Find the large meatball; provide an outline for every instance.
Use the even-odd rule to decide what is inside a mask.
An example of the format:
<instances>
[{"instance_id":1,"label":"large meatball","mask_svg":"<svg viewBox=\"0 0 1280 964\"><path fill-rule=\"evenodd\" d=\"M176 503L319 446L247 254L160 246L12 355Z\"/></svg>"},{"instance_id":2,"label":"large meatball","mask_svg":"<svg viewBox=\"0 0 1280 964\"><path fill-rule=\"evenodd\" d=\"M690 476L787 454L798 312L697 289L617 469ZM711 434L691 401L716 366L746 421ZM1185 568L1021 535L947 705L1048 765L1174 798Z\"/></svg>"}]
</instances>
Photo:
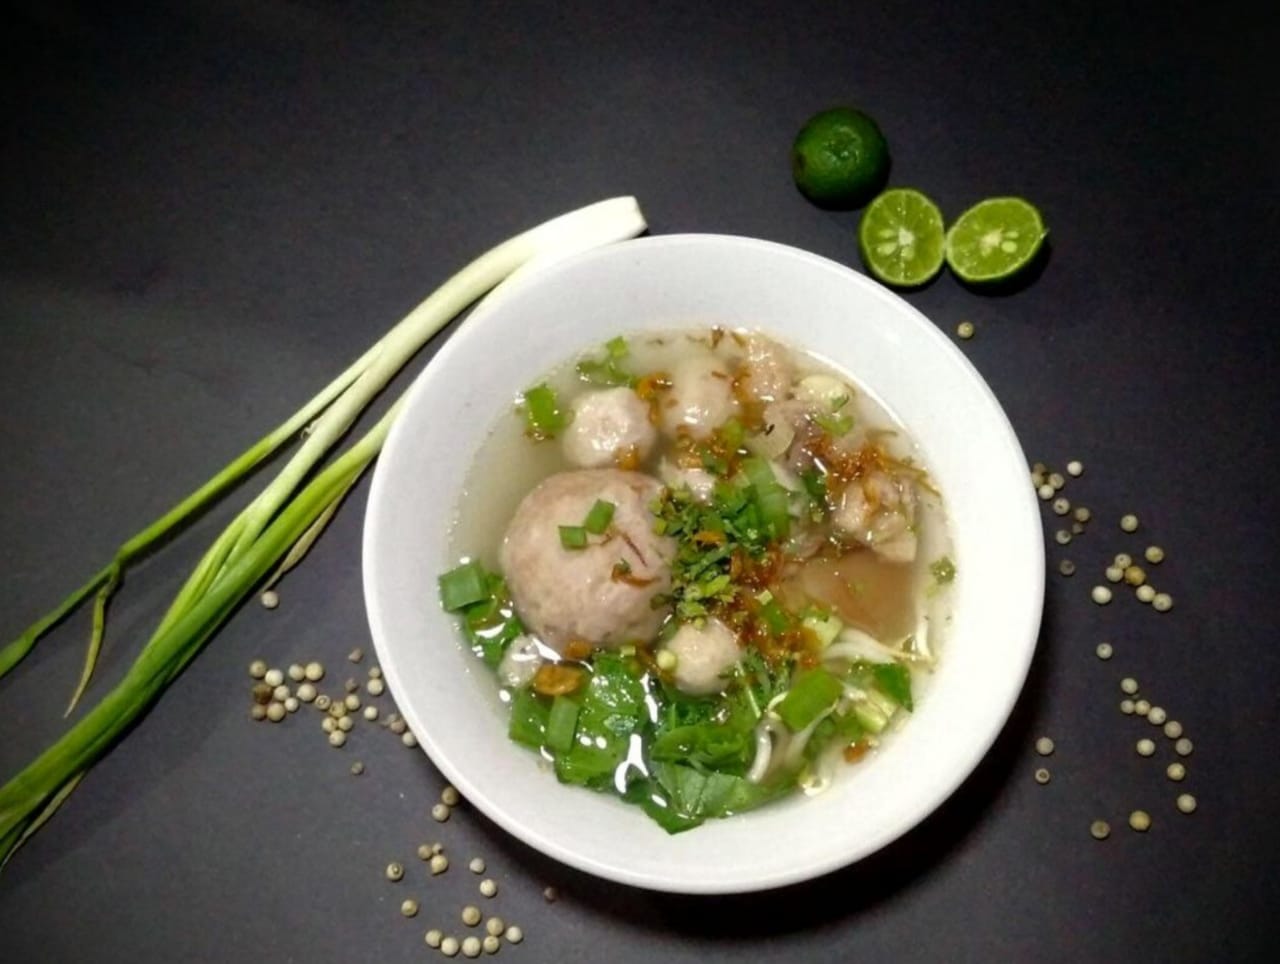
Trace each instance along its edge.
<instances>
[{"instance_id":1,"label":"large meatball","mask_svg":"<svg viewBox=\"0 0 1280 964\"><path fill-rule=\"evenodd\" d=\"M698 440L705 438L737 412L738 405L733 393L733 381L726 365L710 354L695 354L680 360L673 368L670 374L672 386L661 407L661 420L664 431L674 437L682 429Z\"/></svg>"},{"instance_id":2,"label":"large meatball","mask_svg":"<svg viewBox=\"0 0 1280 964\"><path fill-rule=\"evenodd\" d=\"M649 417L649 406L626 386L591 392L580 396L572 403L572 418L562 437L562 448L567 459L575 465L586 468L597 468L616 465L621 457L632 453L637 462L648 456L656 440L657 432Z\"/></svg>"},{"instance_id":3,"label":"large meatball","mask_svg":"<svg viewBox=\"0 0 1280 964\"><path fill-rule=\"evenodd\" d=\"M654 534L650 502L663 490L659 481L641 473L611 469L591 469L559 473L544 480L523 499L510 522L500 552L500 563L517 612L528 629L548 645L562 652L567 644L577 639L604 648L653 639L667 614L667 607L653 607L654 598L671 590L670 564L675 554L674 540ZM612 502L615 508L609 530L602 536L591 536L588 547L568 550L561 544L559 526L580 526L597 499Z\"/></svg>"}]
</instances>

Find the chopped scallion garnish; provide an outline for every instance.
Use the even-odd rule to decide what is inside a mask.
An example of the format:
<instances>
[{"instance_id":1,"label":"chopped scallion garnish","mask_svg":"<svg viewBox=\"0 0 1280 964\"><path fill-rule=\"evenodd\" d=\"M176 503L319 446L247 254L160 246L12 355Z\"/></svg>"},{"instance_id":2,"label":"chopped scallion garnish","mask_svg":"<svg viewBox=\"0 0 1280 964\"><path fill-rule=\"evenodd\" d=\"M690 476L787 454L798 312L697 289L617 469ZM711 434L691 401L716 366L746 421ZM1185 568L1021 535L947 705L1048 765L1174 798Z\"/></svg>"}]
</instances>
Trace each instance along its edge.
<instances>
[{"instance_id":1,"label":"chopped scallion garnish","mask_svg":"<svg viewBox=\"0 0 1280 964\"><path fill-rule=\"evenodd\" d=\"M561 695L555 697L551 706L545 732L545 743L548 748L557 753L567 753L571 748L580 709L578 702L567 696Z\"/></svg>"},{"instance_id":2,"label":"chopped scallion garnish","mask_svg":"<svg viewBox=\"0 0 1280 964\"><path fill-rule=\"evenodd\" d=\"M612 520L616 508L615 504L606 500L597 500L589 511L583 524L583 528L590 534L599 535L604 534Z\"/></svg>"},{"instance_id":3,"label":"chopped scallion garnish","mask_svg":"<svg viewBox=\"0 0 1280 964\"><path fill-rule=\"evenodd\" d=\"M556 391L544 383L527 390L523 395L523 406L527 429L530 436L539 440L552 439L568 424L568 416L560 407Z\"/></svg>"},{"instance_id":4,"label":"chopped scallion garnish","mask_svg":"<svg viewBox=\"0 0 1280 964\"><path fill-rule=\"evenodd\" d=\"M573 550L584 549L588 544L588 533L586 528L582 526L567 526L561 525L559 529L560 542L563 548Z\"/></svg>"},{"instance_id":5,"label":"chopped scallion garnish","mask_svg":"<svg viewBox=\"0 0 1280 964\"><path fill-rule=\"evenodd\" d=\"M851 415L833 415L819 415L814 418L814 422L828 434L834 437L843 436L852 430L855 421Z\"/></svg>"},{"instance_id":6,"label":"chopped scallion garnish","mask_svg":"<svg viewBox=\"0 0 1280 964\"><path fill-rule=\"evenodd\" d=\"M441 575L438 579L439 590L442 608L448 612L456 612L468 606L486 599L490 596L487 574L481 565L474 561L463 564Z\"/></svg>"},{"instance_id":7,"label":"chopped scallion garnish","mask_svg":"<svg viewBox=\"0 0 1280 964\"><path fill-rule=\"evenodd\" d=\"M629 348L625 339L620 335L605 343L605 357L601 359L584 359L576 365L579 376L585 381L593 385L607 387L631 385L637 380L621 366L628 354Z\"/></svg>"}]
</instances>

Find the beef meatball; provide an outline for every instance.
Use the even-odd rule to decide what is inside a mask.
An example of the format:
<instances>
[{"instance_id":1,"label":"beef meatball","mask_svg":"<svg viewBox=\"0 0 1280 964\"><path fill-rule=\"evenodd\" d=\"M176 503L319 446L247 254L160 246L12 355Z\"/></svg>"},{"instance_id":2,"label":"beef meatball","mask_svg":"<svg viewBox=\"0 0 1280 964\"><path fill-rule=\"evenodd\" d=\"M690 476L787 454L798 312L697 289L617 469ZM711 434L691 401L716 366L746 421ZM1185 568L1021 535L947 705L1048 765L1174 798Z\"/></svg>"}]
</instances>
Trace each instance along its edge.
<instances>
[{"instance_id":1,"label":"beef meatball","mask_svg":"<svg viewBox=\"0 0 1280 964\"><path fill-rule=\"evenodd\" d=\"M655 534L650 502L663 490L660 482L645 474L614 469L589 469L558 473L544 480L521 501L507 529L500 551L500 562L515 608L528 630L559 652L575 639L605 649L654 638L669 609L654 606L654 597L670 592L674 540ZM586 548L568 550L560 543L559 526L580 526L597 499L616 506L607 533L590 537Z\"/></svg>"},{"instance_id":2,"label":"beef meatball","mask_svg":"<svg viewBox=\"0 0 1280 964\"><path fill-rule=\"evenodd\" d=\"M567 459L575 465L585 468L598 468L616 465L621 457L631 455L638 461L647 457L656 440L657 432L649 417L649 407L627 386L590 392L580 396L572 403L572 419L562 435L562 449Z\"/></svg>"},{"instance_id":3,"label":"beef meatball","mask_svg":"<svg viewBox=\"0 0 1280 964\"><path fill-rule=\"evenodd\" d=\"M708 695L721 692L729 682L724 676L738 661L741 655L736 634L718 619L708 619L700 626L690 623L683 624L662 647L677 657L672 677L677 688L692 695Z\"/></svg>"},{"instance_id":4,"label":"beef meatball","mask_svg":"<svg viewBox=\"0 0 1280 964\"><path fill-rule=\"evenodd\" d=\"M682 430L697 439L704 439L738 411L738 403L734 396L732 377L725 364L711 354L695 354L682 359L674 366L670 374L671 388L661 407L662 429L673 438Z\"/></svg>"}]
</instances>

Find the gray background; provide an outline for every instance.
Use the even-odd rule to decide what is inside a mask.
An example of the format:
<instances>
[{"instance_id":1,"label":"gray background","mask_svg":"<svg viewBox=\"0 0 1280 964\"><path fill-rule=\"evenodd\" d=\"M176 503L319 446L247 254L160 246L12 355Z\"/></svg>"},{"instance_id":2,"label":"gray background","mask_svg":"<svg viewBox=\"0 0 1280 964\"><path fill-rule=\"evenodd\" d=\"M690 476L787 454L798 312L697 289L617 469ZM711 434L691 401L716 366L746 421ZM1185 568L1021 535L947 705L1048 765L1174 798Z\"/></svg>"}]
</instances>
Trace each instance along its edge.
<instances>
[{"instance_id":1,"label":"gray background","mask_svg":"<svg viewBox=\"0 0 1280 964\"><path fill-rule=\"evenodd\" d=\"M1004 403L1030 458L1087 463L1069 492L1099 519L1067 553L1083 570L1070 581L1051 573L1044 629L1028 689L995 749L965 786L919 829L863 864L801 887L743 898L680 899L611 886L552 864L465 807L442 829L426 816L442 782L424 756L365 726L341 754L327 747L311 717L271 728L247 720L247 662L322 659L341 676L348 649L369 643L360 594L359 541L367 479L283 591L278 612L247 605L0 878L0 960L11 962L419 960L426 927L452 921L476 883L460 864L483 853L503 890L492 906L529 936L502 956L520 960L1231 961L1275 959L1279 780L1274 760L1280 666L1274 636L1276 339L1277 99L1265 68L1270 29L1228 5L1152 4L1145 9L965 3L341 3L227 0L99 5L29 0L4 7L0 124L0 635L12 637L141 528L300 404L464 260L531 223L606 195L637 194L655 232L710 231L762 236L856 264L856 214L818 211L793 190L785 157L792 135L812 111L857 102L880 119L894 154L892 183L925 189L950 217L988 194L1025 194L1044 210L1053 246L1042 276L1012 294L975 294L947 275L907 298L946 331L971 318L979 335L963 347ZM10 776L59 732L87 628L81 613L0 684L0 774ZM117 601L95 696L121 673L189 566L246 495L241 493L134 572ZM1145 724L1119 716L1117 679L1133 673L1197 741L1186 787L1201 799L1194 817L1176 815L1161 766L1132 753ZM1162 618L1123 595L1102 611L1086 592L1122 539L1114 520L1133 510L1170 557L1157 574L1178 604ZM386 884L381 868L439 837L456 862L445 878ZM1050 786L1032 783L1034 737L1058 739ZM1137 805L1156 818L1145 837L1121 826ZM1117 827L1104 845L1086 833L1096 815ZM396 908L412 892L425 908L411 923ZM1091 652L1106 637L1119 655L1104 665ZM564 892L553 906L539 896L548 883Z\"/></svg>"}]
</instances>

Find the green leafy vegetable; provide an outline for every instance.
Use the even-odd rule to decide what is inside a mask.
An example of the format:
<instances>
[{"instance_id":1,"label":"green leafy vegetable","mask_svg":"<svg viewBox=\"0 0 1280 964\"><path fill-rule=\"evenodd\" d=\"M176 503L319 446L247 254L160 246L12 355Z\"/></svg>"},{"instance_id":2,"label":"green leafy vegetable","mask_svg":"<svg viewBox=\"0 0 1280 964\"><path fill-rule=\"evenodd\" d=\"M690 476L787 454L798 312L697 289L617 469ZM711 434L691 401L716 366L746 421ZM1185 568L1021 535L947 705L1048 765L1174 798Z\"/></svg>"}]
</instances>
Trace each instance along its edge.
<instances>
[{"instance_id":1,"label":"green leafy vegetable","mask_svg":"<svg viewBox=\"0 0 1280 964\"><path fill-rule=\"evenodd\" d=\"M747 687L740 683L719 699L690 697L673 690L664 690L658 725L649 746L649 757L655 761L687 764L700 768L711 768L744 775L754 754L754 730L761 713Z\"/></svg>"},{"instance_id":2,"label":"green leafy vegetable","mask_svg":"<svg viewBox=\"0 0 1280 964\"><path fill-rule=\"evenodd\" d=\"M751 783L745 777L714 771L706 771L680 764L654 763L653 768L653 779L660 787L680 829L685 829L709 818L717 818L745 812L772 800L791 789L787 781L764 784Z\"/></svg>"},{"instance_id":3,"label":"green leafy vegetable","mask_svg":"<svg viewBox=\"0 0 1280 964\"><path fill-rule=\"evenodd\" d=\"M794 732L802 730L835 704L843 692L843 686L839 679L825 669L817 667L798 672L786 695L777 705L775 710L784 723Z\"/></svg>"},{"instance_id":4,"label":"green leafy vegetable","mask_svg":"<svg viewBox=\"0 0 1280 964\"><path fill-rule=\"evenodd\" d=\"M899 663L878 663L871 668L876 684L882 692L903 708L910 712L913 708L910 669Z\"/></svg>"},{"instance_id":5,"label":"green leafy vegetable","mask_svg":"<svg viewBox=\"0 0 1280 964\"><path fill-rule=\"evenodd\" d=\"M577 737L567 752L556 754L555 765L557 775L563 782L608 790L614 785L615 772L626 757L631 734L641 732L646 722L645 692L642 684L623 656L611 653L598 653L595 657L590 682L581 694L577 723Z\"/></svg>"}]
</instances>

